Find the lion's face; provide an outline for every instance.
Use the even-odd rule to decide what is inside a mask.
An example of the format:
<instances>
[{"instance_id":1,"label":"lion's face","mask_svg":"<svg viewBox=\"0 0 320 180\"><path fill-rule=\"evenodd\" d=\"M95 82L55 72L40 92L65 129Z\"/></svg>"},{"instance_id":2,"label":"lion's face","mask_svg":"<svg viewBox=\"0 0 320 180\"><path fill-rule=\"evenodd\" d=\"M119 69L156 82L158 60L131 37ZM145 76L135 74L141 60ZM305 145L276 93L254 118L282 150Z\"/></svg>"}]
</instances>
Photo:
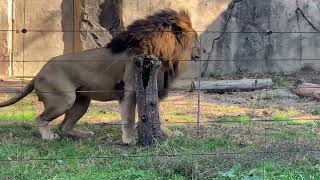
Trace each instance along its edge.
<instances>
[{"instance_id":1,"label":"lion's face","mask_svg":"<svg viewBox=\"0 0 320 180\"><path fill-rule=\"evenodd\" d=\"M200 52L201 54L200 48L200 44L198 40L198 35L197 33L192 26L189 15L185 12L183 11L178 14L176 25L175 23L174 28L174 34L176 38L178 43L175 44L179 44L174 47L177 49L175 52L177 56L181 56L177 59L190 60L196 60L200 59Z\"/></svg>"},{"instance_id":2,"label":"lion's face","mask_svg":"<svg viewBox=\"0 0 320 180\"><path fill-rule=\"evenodd\" d=\"M178 54L180 54L179 60L180 59L184 61L193 60L191 61L196 61L200 59L201 51L200 45L197 36L196 32L193 32L192 35L186 36L188 40L186 40L184 44L185 45L182 49Z\"/></svg>"},{"instance_id":3,"label":"lion's face","mask_svg":"<svg viewBox=\"0 0 320 180\"><path fill-rule=\"evenodd\" d=\"M201 51L200 44L198 40L196 40L196 41L193 45L191 52L191 60L196 61L200 59L201 55Z\"/></svg>"}]
</instances>

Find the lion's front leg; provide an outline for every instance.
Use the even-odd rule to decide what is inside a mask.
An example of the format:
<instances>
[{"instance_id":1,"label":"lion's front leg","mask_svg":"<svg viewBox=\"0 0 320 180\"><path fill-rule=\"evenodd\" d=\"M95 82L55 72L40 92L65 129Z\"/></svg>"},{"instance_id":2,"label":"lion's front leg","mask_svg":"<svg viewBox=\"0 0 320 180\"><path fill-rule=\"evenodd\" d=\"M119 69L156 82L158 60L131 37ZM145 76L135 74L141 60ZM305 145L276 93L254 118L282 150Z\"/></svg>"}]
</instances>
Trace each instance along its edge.
<instances>
[{"instance_id":1,"label":"lion's front leg","mask_svg":"<svg viewBox=\"0 0 320 180\"><path fill-rule=\"evenodd\" d=\"M161 130L162 139L163 138L165 139L170 137L172 136L172 132L167 126L164 118L160 115Z\"/></svg>"},{"instance_id":2,"label":"lion's front leg","mask_svg":"<svg viewBox=\"0 0 320 180\"><path fill-rule=\"evenodd\" d=\"M124 98L119 102L121 116L122 122L122 142L125 144L133 144L135 143L134 132L136 125L135 113L136 105L136 96L135 92L131 92L133 91L129 92L126 92Z\"/></svg>"}]
</instances>

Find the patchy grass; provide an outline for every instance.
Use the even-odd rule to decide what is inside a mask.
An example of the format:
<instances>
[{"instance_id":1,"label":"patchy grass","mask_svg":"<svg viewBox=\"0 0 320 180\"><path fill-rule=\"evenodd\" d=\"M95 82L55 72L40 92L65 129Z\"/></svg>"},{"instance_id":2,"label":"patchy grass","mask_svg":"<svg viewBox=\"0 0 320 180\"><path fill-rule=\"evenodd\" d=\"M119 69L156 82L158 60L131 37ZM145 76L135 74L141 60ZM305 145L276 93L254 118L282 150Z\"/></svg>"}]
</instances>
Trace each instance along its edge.
<instances>
[{"instance_id":1,"label":"patchy grass","mask_svg":"<svg viewBox=\"0 0 320 180\"><path fill-rule=\"evenodd\" d=\"M1 144L0 149L0 179L10 178L25 179L62 179L72 177L72 179L110 179L114 178L119 179L180 179L191 178L195 176L194 165L194 160L199 158L191 156L192 154L217 152L227 148L237 150L237 145L225 139L213 138L205 138L197 139L194 137L175 137L151 147L128 147L117 146L114 142L120 138L120 128L117 127L109 128L101 126L91 126L92 130L97 133L93 139L86 139L78 140L64 139L60 141L41 141L36 133L36 130L31 127L27 128L18 128L16 127L0 129L3 135L0 139ZM17 132L10 135L11 132Z\"/></svg>"},{"instance_id":2,"label":"patchy grass","mask_svg":"<svg viewBox=\"0 0 320 180\"><path fill-rule=\"evenodd\" d=\"M308 161L308 158L302 158L298 161L295 159L286 161L288 164L276 161L276 157L268 157L263 154L256 154L259 156L252 156L255 151L260 151L257 149L246 149L242 151L243 155L228 155L223 153L228 152L241 152L241 148L235 140L227 137L218 138L216 137L203 137L197 138L195 134L188 134L191 129L177 128L183 131L184 136L173 137L156 145L149 147L125 147L116 145L115 141L121 137L120 131L119 127L92 126L89 128L97 134L91 139L71 140L73 139L64 139L60 141L41 141L36 133L36 130L29 126L23 128L19 128L15 127L2 129L0 133L3 135L0 139L0 179L180 179L191 179L196 177L200 179L242 179L251 178L280 179L302 177L308 178L313 177L318 177L319 173L319 161L315 159ZM11 134L13 135L8 136L9 132L20 132Z\"/></svg>"},{"instance_id":3,"label":"patchy grass","mask_svg":"<svg viewBox=\"0 0 320 180\"><path fill-rule=\"evenodd\" d=\"M8 109L0 109L0 118L1 122L29 122L34 121L37 115L35 111L32 106L28 107L22 107L18 109L14 108Z\"/></svg>"},{"instance_id":4,"label":"patchy grass","mask_svg":"<svg viewBox=\"0 0 320 180\"><path fill-rule=\"evenodd\" d=\"M273 122L274 121L285 122L293 121L293 118L286 112L276 112L272 117Z\"/></svg>"},{"instance_id":5,"label":"patchy grass","mask_svg":"<svg viewBox=\"0 0 320 180\"><path fill-rule=\"evenodd\" d=\"M120 113L116 111L108 111L104 110L100 110L98 111L91 111L87 114L85 116L86 119L94 119L95 122L99 121L104 122L109 122L116 121L122 118L120 118Z\"/></svg>"},{"instance_id":6,"label":"patchy grass","mask_svg":"<svg viewBox=\"0 0 320 180\"><path fill-rule=\"evenodd\" d=\"M311 112L312 115L320 115L320 109L313 109Z\"/></svg>"},{"instance_id":7,"label":"patchy grass","mask_svg":"<svg viewBox=\"0 0 320 180\"><path fill-rule=\"evenodd\" d=\"M282 141L307 141L305 142L311 141L315 142L320 140L319 134L312 131L311 130L299 131L295 129L293 129L283 128L283 129L273 132L267 132L267 137L273 141L281 142Z\"/></svg>"},{"instance_id":8,"label":"patchy grass","mask_svg":"<svg viewBox=\"0 0 320 180\"><path fill-rule=\"evenodd\" d=\"M293 108L282 109L251 107L247 106L215 103L205 99L201 103L201 122L205 122L198 129L190 122L194 122L197 114L196 101L191 95L170 97L161 104L161 111L168 123L175 122L186 122L186 125L170 126L178 135L151 147L126 147L118 145L117 141L121 139L121 126L108 125L109 122L119 121L120 117L116 102L106 103L95 103L90 107L89 111L83 118L78 128L87 129L95 132L95 136L89 139L74 140L65 138L60 141L44 141L40 139L37 128L30 124L41 110L41 104L35 102L34 97L27 98L23 103L0 110L0 179L178 179L190 179L194 178L203 179L291 179L319 177L319 159L310 157L292 158L292 154L268 154L264 148L270 146L272 152L286 151L285 147L306 147L310 149L314 148L320 140L320 131L317 123L309 124L297 119L303 112ZM272 119L273 123L254 121L263 118ZM274 112L266 115L262 113L266 110ZM305 155L304 151L299 153Z\"/></svg>"},{"instance_id":9,"label":"patchy grass","mask_svg":"<svg viewBox=\"0 0 320 180\"><path fill-rule=\"evenodd\" d=\"M241 116L231 117L223 117L218 119L218 122L225 123L234 123L247 124L251 122L252 122L253 119L251 119L253 118L247 115L239 115Z\"/></svg>"},{"instance_id":10,"label":"patchy grass","mask_svg":"<svg viewBox=\"0 0 320 180\"><path fill-rule=\"evenodd\" d=\"M187 113L184 111L180 109L172 108L172 109L164 111L162 114L164 114L164 117L166 121L177 122L184 122L188 123L191 122L195 122L195 113Z\"/></svg>"},{"instance_id":11,"label":"patchy grass","mask_svg":"<svg viewBox=\"0 0 320 180\"><path fill-rule=\"evenodd\" d=\"M237 164L233 167L227 171L219 172L218 178L227 179L265 179L269 180L274 179L284 180L291 179L317 179L320 175L320 165L315 163L308 163L300 164L296 162L290 165L286 166L280 166L277 162L273 161L267 161L263 163L257 163L257 165L251 169L241 167L241 164Z\"/></svg>"},{"instance_id":12,"label":"patchy grass","mask_svg":"<svg viewBox=\"0 0 320 180\"><path fill-rule=\"evenodd\" d=\"M275 112L272 116L272 121L277 123L278 122L282 123L280 124L291 125L302 125L310 127L315 127L317 126L316 119L309 115L310 116L299 116L300 114L301 113L296 110L291 108L286 111L275 111Z\"/></svg>"}]
</instances>

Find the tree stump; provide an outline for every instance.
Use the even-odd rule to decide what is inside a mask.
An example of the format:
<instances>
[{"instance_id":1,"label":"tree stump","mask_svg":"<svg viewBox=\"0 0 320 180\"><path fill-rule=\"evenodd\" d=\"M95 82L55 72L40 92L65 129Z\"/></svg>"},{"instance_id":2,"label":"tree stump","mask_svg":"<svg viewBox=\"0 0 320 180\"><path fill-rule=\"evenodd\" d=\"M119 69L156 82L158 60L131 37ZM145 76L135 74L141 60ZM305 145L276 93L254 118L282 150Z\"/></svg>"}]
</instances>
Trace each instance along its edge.
<instances>
[{"instance_id":1,"label":"tree stump","mask_svg":"<svg viewBox=\"0 0 320 180\"><path fill-rule=\"evenodd\" d=\"M139 121L138 126L138 144L144 146L148 146L153 144L157 142L160 138L161 134L159 110L159 104L157 84L157 73L161 63L155 56L151 55L149 56L138 56L134 58L135 65L136 93L138 112Z\"/></svg>"}]
</instances>

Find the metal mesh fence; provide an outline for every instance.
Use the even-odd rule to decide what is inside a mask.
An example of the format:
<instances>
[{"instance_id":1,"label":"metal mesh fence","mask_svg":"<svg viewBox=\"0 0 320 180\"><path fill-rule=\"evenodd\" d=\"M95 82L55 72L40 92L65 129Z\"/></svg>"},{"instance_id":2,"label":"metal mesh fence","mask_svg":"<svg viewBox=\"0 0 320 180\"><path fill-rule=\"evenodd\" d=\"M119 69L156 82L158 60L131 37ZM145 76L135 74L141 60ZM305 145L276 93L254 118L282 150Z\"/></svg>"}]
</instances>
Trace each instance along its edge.
<instances>
[{"instance_id":1,"label":"metal mesh fence","mask_svg":"<svg viewBox=\"0 0 320 180\"><path fill-rule=\"evenodd\" d=\"M293 162L312 157L317 161L320 150L318 135L320 131L318 127L318 116L316 112L303 114L309 106L317 109L317 102L303 99L298 100L294 105L302 109L302 113L289 107L291 102L278 100L272 93L288 89L283 87L279 86L269 90L260 90L256 92L249 92L229 94L209 94L203 89L199 88L192 92L188 92L188 90L172 89L168 98L161 103L161 113L164 117L166 125L171 127L178 138L147 148L137 148L133 151L117 150L116 139L120 140L119 132L122 124L116 102L101 103L97 102L92 103L84 121L76 125L82 128L89 129L97 133L97 137L93 137L90 141L96 141L95 138L99 138L97 144L93 145L86 141L78 140L77 142L64 140L72 146L80 146L84 148L91 145L97 148L79 152L60 153L57 147L46 144L62 142L48 142L34 143L26 139L30 137L37 142L41 138L33 133L38 126L30 121L37 114L41 113L41 104L35 102L36 97L32 96L12 108L4 109L0 115L0 133L2 137L0 141L0 164L17 166L21 163L31 164L37 168L39 163L50 168L57 168L53 163L60 165L76 162L86 164L92 161L100 161L103 166L113 169L108 164L112 164L115 160L129 162L133 159L147 163L155 161L155 168L160 169L173 162L180 162L184 172L172 172L187 178L194 179L203 179L217 177L236 178L237 174L229 169L235 170L240 163L242 167L249 166L251 161L261 165L262 169L259 178L268 179L268 169L272 160L284 164L285 160ZM29 0L17 0L24 1L23 12L14 12L23 16L23 24L17 26L17 29L0 29L0 33L10 32L19 34L17 38L21 38L23 46L15 48L16 44L12 44L14 50L21 55L16 58L9 59L9 63L18 63L22 68L21 76L15 77L21 80L21 84L3 85L0 89L2 100L14 95L27 84L26 79L33 77L25 74L25 66L32 67L34 63L44 64L48 60L42 60L28 53L28 46L25 42L26 36L44 33L48 36L52 33L89 33L94 32L109 33L101 30L87 31L44 29L33 27L27 27L25 19L27 15L26 4L32 2ZM318 34L319 30L303 12L300 8L296 9L297 20L306 22L314 31L285 32L273 30L271 26L271 0L269 0L268 31L240 32L228 32L228 25L233 12L226 13L227 18L222 31L196 31L201 34L200 41L209 33L218 35L212 41L218 41L226 34L262 34L268 37L266 45L271 44L272 34ZM240 62L248 62L249 59L213 59L208 58L193 62L197 71L197 77L194 81L200 86L202 81L209 78L201 74L204 63L229 61ZM269 63L274 61L283 62L289 61L298 63L309 61L318 61L320 58L284 57L275 59L267 57L253 60ZM17 168L16 174L18 179L24 177L22 172L27 170ZM229 6L230 10L243 0L234 0ZM33 146L41 149L41 152L32 154L33 148L27 148ZM78 63L73 60L59 61L59 63ZM83 92L109 93L109 91L78 91ZM149 0L151 15L155 5ZM104 173L107 169L100 169L93 173L99 172ZM16 152L9 152L10 147L15 147ZM51 127L58 128L60 120ZM90 61L105 61L102 59L90 59ZM263 76L272 77L272 73L267 73ZM110 138L104 145L102 140ZM283 96L290 96L287 90ZM182 59L179 61L191 61L188 59ZM49 91L41 93L58 93ZM107 146L113 146L111 151ZM308 134L301 132L308 130ZM192 142L189 146L188 138ZM57 152L50 155L50 151ZM99 153L90 153L95 150ZM254 173L248 173L248 177ZM183 134L181 139L179 133ZM173 148L175 142L177 147ZM106 128L106 132L101 131ZM210 168L202 168L206 166Z\"/></svg>"}]
</instances>

